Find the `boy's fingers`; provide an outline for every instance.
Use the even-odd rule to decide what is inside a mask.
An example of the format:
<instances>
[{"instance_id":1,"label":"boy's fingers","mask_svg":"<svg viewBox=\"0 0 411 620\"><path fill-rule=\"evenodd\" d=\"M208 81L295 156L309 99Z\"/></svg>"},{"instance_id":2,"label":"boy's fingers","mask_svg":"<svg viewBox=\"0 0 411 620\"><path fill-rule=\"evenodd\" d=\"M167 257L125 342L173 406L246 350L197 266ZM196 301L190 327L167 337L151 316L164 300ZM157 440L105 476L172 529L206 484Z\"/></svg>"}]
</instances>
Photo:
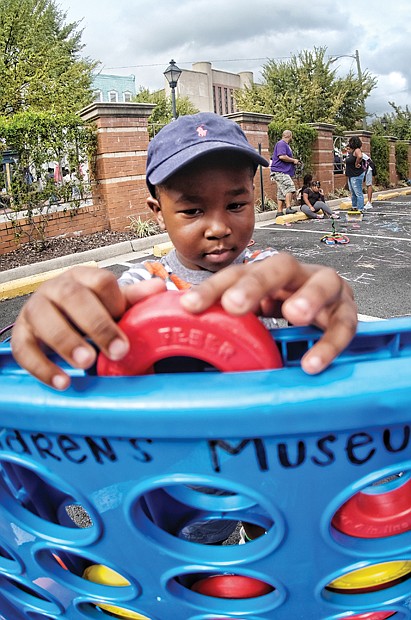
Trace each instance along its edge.
<instances>
[{"instance_id":1,"label":"boy's fingers","mask_svg":"<svg viewBox=\"0 0 411 620\"><path fill-rule=\"evenodd\" d=\"M350 343L356 332L357 322L357 309L351 297L347 295L346 301L339 305L335 312L329 318L328 325L319 341L303 356L301 364L304 371L310 374L316 374L326 368Z\"/></svg>"},{"instance_id":2,"label":"boy's fingers","mask_svg":"<svg viewBox=\"0 0 411 620\"><path fill-rule=\"evenodd\" d=\"M13 334L11 343L14 357L19 364L35 377L44 383L59 390L65 390L70 384L70 377L65 373L44 354L41 348L31 332L25 328L23 321L18 321L13 330Z\"/></svg>"},{"instance_id":3,"label":"boy's fingers","mask_svg":"<svg viewBox=\"0 0 411 620\"><path fill-rule=\"evenodd\" d=\"M127 303L127 307L131 306L145 298L151 295L159 293L166 290L166 285L165 281L157 277L146 281L141 281L127 286L122 289Z\"/></svg>"},{"instance_id":4,"label":"boy's fingers","mask_svg":"<svg viewBox=\"0 0 411 620\"><path fill-rule=\"evenodd\" d=\"M192 312L199 312L203 311L220 299L223 306L230 313L239 315L250 311L254 311L258 308L261 301L269 294L275 295L290 279L290 273L299 283L303 281L302 273L297 273L299 269L299 264L294 258L287 254L277 254L262 261L247 265L241 265L231 266L215 274L208 279L185 294L182 298L182 303L186 309Z\"/></svg>"},{"instance_id":5,"label":"boy's fingers","mask_svg":"<svg viewBox=\"0 0 411 620\"><path fill-rule=\"evenodd\" d=\"M35 337L42 342L49 346L71 364L81 368L88 367L95 359L89 357L92 349L83 336L91 338L95 345L113 359L120 359L128 352L128 341L113 319L120 317L125 309L125 299L113 274L106 271L94 269L79 269L48 282L46 286L42 287L34 294L25 307L23 313L27 326L32 329Z\"/></svg>"}]
</instances>

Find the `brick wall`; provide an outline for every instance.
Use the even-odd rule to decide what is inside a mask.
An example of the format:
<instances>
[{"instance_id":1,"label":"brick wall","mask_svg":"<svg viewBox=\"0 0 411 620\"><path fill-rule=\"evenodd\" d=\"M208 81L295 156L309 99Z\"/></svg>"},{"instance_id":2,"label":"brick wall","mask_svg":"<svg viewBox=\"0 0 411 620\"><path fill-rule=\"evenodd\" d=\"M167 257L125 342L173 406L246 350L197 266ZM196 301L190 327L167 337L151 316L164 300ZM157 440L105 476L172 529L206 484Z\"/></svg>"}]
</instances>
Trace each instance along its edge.
<instances>
[{"instance_id":1,"label":"brick wall","mask_svg":"<svg viewBox=\"0 0 411 620\"><path fill-rule=\"evenodd\" d=\"M148 192L145 181L145 166L149 140L148 127L148 119L155 105L149 104L122 104L94 103L82 110L81 115L83 119L95 123L97 128L96 183L93 188L93 197L95 204L100 205L105 209L110 230L121 231L127 229L130 223L130 215L143 217L143 219L151 215L146 203Z\"/></svg>"},{"instance_id":2,"label":"brick wall","mask_svg":"<svg viewBox=\"0 0 411 620\"><path fill-rule=\"evenodd\" d=\"M61 210L53 212L47 216L48 220L47 224L46 233L46 238L52 238L65 235L70 236L74 234L79 234L84 235L108 229L108 224L104 210L94 204L90 199L81 207L77 210L71 210L62 205ZM17 245L17 239L16 234L17 230L22 233L20 239L21 243L40 239L40 234L36 234L35 225L41 225L41 216L37 216L33 218L33 222L29 222L26 218L22 217L18 218L18 229L16 230L12 223L6 216L2 216L0 223L0 254L6 254L16 249Z\"/></svg>"}]
</instances>

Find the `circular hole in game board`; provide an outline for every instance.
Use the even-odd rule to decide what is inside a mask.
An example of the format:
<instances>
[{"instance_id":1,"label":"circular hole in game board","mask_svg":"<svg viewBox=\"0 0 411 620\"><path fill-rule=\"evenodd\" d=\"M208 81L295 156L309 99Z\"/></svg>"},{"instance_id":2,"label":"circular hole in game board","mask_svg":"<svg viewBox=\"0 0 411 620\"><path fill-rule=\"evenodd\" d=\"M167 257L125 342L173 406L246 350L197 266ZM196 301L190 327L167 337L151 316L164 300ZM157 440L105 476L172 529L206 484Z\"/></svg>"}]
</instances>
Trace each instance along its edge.
<instances>
[{"instance_id":1,"label":"circular hole in game board","mask_svg":"<svg viewBox=\"0 0 411 620\"><path fill-rule=\"evenodd\" d=\"M50 616L48 613L47 615L40 613L36 612L26 611L25 613L28 619L31 620L58 620L56 616Z\"/></svg>"},{"instance_id":2,"label":"circular hole in game board","mask_svg":"<svg viewBox=\"0 0 411 620\"><path fill-rule=\"evenodd\" d=\"M404 584L409 592L409 583L411 576L411 560L392 560L394 561L382 562L346 572L329 582L325 587L326 592L344 595L356 595L382 592L383 591Z\"/></svg>"},{"instance_id":3,"label":"circular hole in game board","mask_svg":"<svg viewBox=\"0 0 411 620\"><path fill-rule=\"evenodd\" d=\"M254 531L248 538L261 537L274 527L274 518L257 501L245 494L235 492L220 486L199 483L199 484L164 485L146 492L137 499L132 510L133 516L141 531L150 527L150 535L162 541L160 531L170 534L180 541L211 546L237 545L239 541L241 524L245 523L249 532ZM155 525L153 530L149 524Z\"/></svg>"},{"instance_id":4,"label":"circular hole in game board","mask_svg":"<svg viewBox=\"0 0 411 620\"><path fill-rule=\"evenodd\" d=\"M59 614L61 611L60 607L45 589L41 588L35 584L19 580L4 576L0 576L0 590L3 595L15 602L20 606L28 606L37 608L38 612L42 612L47 615L52 614Z\"/></svg>"},{"instance_id":5,"label":"circular hole in game board","mask_svg":"<svg viewBox=\"0 0 411 620\"><path fill-rule=\"evenodd\" d=\"M393 618L397 615L395 611L375 611L373 612L369 612L352 615L348 617L344 616L345 620L388 620L389 618Z\"/></svg>"},{"instance_id":6,"label":"circular hole in game board","mask_svg":"<svg viewBox=\"0 0 411 620\"><path fill-rule=\"evenodd\" d=\"M409 472L402 472L381 478L353 495L342 505L338 509L332 517L332 526L335 531L352 538L370 540L406 535L411 536L411 477Z\"/></svg>"},{"instance_id":7,"label":"circular hole in game board","mask_svg":"<svg viewBox=\"0 0 411 620\"><path fill-rule=\"evenodd\" d=\"M113 619L142 620L157 620L157 618L153 618L138 612L132 610L122 605L112 605L105 603L86 603L82 602L76 606L78 610L81 613L82 617L92 618L98 620L109 619L114 620Z\"/></svg>"},{"instance_id":8,"label":"circular hole in game board","mask_svg":"<svg viewBox=\"0 0 411 620\"><path fill-rule=\"evenodd\" d=\"M13 553L6 545L6 544L0 541L0 571L11 572L19 572L20 566L18 559L14 557Z\"/></svg>"},{"instance_id":9,"label":"circular hole in game board","mask_svg":"<svg viewBox=\"0 0 411 620\"><path fill-rule=\"evenodd\" d=\"M121 572L121 569L114 568L105 563L78 553L74 553L67 549L47 547L36 551L36 561L47 574L64 586L68 586L84 595L103 596L107 593L107 586L111 588L111 596L121 596L122 600L133 597L140 593L139 587L131 583L131 578Z\"/></svg>"},{"instance_id":10,"label":"circular hole in game board","mask_svg":"<svg viewBox=\"0 0 411 620\"><path fill-rule=\"evenodd\" d=\"M221 615L225 613L248 616L270 610L279 605L284 599L284 593L278 589L264 576L255 574L247 575L236 570L232 572L222 572L212 571L186 573L177 575L167 581L167 588L169 592L180 600L183 599L199 608L207 609L209 613L214 612Z\"/></svg>"},{"instance_id":11,"label":"circular hole in game board","mask_svg":"<svg viewBox=\"0 0 411 620\"><path fill-rule=\"evenodd\" d=\"M48 535L55 525L71 531L70 537L79 538L92 536L96 535L95 520L90 517L91 509L83 507L87 502L74 497L74 492L64 483L35 465L23 463L20 459L2 457L0 461L0 501L5 508L23 522L25 526L37 532L45 530ZM79 517L77 521L70 512L77 505ZM86 532L93 529L93 534Z\"/></svg>"}]
</instances>

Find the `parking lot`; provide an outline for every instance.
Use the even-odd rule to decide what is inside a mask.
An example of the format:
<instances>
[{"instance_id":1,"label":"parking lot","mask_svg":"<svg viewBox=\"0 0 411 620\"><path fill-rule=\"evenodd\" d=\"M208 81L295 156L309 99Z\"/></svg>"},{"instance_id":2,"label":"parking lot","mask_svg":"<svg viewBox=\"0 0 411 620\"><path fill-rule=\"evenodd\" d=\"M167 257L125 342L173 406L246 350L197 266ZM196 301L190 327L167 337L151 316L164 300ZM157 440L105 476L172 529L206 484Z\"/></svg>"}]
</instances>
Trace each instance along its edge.
<instances>
[{"instance_id":1,"label":"parking lot","mask_svg":"<svg viewBox=\"0 0 411 620\"><path fill-rule=\"evenodd\" d=\"M256 228L254 236L256 247L273 247L279 250L289 252L302 261L323 264L334 268L353 288L360 315L367 317L387 318L411 315L411 194L381 201L373 201L374 209L365 211L363 221L347 221L346 211L340 210L341 219L334 222L337 232L348 235L349 243L345 245L326 245L320 240L324 235L333 233L331 220L308 220L295 222L288 226L262 223Z\"/></svg>"}]
</instances>

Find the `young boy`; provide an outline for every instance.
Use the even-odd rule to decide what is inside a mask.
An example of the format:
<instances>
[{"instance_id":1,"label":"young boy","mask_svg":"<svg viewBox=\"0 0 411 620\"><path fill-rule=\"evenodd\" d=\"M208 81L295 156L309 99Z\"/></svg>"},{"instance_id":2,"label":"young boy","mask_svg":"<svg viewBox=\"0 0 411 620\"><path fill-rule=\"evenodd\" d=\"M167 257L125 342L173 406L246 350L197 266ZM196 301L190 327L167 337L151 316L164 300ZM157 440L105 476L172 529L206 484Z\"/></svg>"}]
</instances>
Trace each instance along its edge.
<instances>
[{"instance_id":1,"label":"young boy","mask_svg":"<svg viewBox=\"0 0 411 620\"><path fill-rule=\"evenodd\" d=\"M116 323L126 309L142 298L168 288L194 288L184 295L181 302L188 311L199 313L219 300L228 313L240 316L251 310L266 317L283 317L295 325L315 324L325 331L322 338L302 359L302 368L311 375L322 371L349 343L355 332L357 320L356 308L350 287L333 270L320 266L301 264L289 254L277 254L272 250L252 253L247 249L254 227L254 175L259 164L268 166L268 162L253 149L236 123L212 113L201 113L182 117L163 128L149 144L146 175L150 196L147 202L162 229L167 230L175 249L160 261L147 262L133 267L117 281L110 272L93 268L76 267L43 284L24 306L16 322L12 336L12 348L16 361L40 380L56 389L63 390L69 386L69 377L44 354L45 344L76 368L88 368L95 362L96 353L86 340L87 336L112 360L122 359L129 350L129 342Z\"/></svg>"}]
</instances>

